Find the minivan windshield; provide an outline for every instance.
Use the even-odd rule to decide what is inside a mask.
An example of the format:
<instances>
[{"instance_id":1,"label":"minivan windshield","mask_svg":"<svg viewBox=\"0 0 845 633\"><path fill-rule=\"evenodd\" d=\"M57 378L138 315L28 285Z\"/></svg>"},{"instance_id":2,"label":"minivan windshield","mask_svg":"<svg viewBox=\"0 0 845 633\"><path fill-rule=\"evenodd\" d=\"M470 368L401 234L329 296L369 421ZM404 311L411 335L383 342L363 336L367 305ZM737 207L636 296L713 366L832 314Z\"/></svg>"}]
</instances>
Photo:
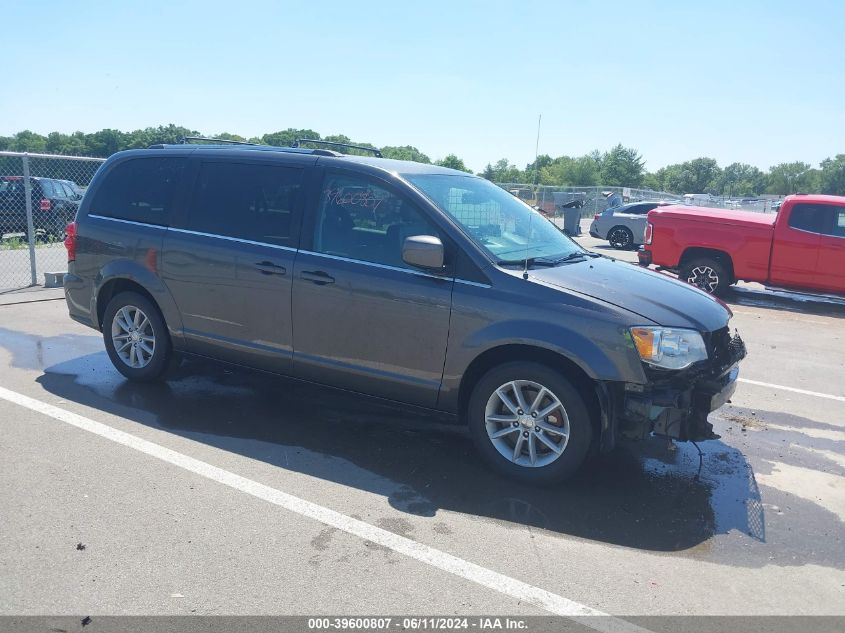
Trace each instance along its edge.
<instances>
[{"instance_id":1,"label":"minivan windshield","mask_svg":"<svg viewBox=\"0 0 845 633\"><path fill-rule=\"evenodd\" d=\"M526 260L547 263L554 263L566 259L570 260L586 253L542 215L505 190L480 177L443 174L405 174L403 177L461 225L465 232L500 264L515 264Z\"/></svg>"}]
</instances>

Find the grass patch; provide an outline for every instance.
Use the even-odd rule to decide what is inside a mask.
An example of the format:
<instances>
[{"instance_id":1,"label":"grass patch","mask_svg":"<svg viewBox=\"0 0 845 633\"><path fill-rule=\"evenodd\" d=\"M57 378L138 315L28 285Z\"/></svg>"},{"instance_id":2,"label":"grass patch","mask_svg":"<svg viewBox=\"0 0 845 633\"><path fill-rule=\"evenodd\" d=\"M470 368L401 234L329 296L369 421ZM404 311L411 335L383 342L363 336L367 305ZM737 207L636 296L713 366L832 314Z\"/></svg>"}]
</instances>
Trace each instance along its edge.
<instances>
[{"instance_id":1,"label":"grass patch","mask_svg":"<svg viewBox=\"0 0 845 633\"><path fill-rule=\"evenodd\" d=\"M24 238L20 237L15 237L7 239L0 240L0 250L19 250L28 248L28 242Z\"/></svg>"}]
</instances>

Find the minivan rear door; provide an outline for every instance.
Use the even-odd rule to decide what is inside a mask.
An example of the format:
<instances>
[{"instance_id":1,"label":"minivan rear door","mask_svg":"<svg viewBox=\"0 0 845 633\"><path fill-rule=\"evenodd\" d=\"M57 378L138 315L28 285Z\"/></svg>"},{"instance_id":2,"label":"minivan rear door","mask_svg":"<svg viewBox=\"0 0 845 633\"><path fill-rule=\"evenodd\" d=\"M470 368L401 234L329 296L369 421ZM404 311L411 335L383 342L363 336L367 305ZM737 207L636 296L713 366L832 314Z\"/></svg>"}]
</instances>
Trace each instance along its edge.
<instances>
[{"instance_id":1,"label":"minivan rear door","mask_svg":"<svg viewBox=\"0 0 845 633\"><path fill-rule=\"evenodd\" d=\"M295 262L293 287L294 374L301 378L412 404L433 407L436 403L443 371L449 328L453 275L416 269L402 262L402 245L405 238L416 235L444 236L418 207L385 182L355 173L329 172L324 180L317 205L304 224L302 247Z\"/></svg>"},{"instance_id":2,"label":"minivan rear door","mask_svg":"<svg viewBox=\"0 0 845 633\"><path fill-rule=\"evenodd\" d=\"M163 276L181 312L187 351L278 372L289 373L292 362L291 303L291 281L301 218L304 165L283 165L273 161L230 159L200 159L186 215L179 224L170 228L165 238L163 253Z\"/></svg>"}]
</instances>

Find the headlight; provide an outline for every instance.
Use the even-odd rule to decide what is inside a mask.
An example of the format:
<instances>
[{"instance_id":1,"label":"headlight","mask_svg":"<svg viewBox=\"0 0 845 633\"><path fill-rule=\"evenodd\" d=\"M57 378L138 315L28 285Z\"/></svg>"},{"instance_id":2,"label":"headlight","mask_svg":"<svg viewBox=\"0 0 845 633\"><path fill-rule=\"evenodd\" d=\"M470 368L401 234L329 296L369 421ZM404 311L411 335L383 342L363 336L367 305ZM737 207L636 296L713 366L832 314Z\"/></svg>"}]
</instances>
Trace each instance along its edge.
<instances>
[{"instance_id":1,"label":"headlight","mask_svg":"<svg viewBox=\"0 0 845 633\"><path fill-rule=\"evenodd\" d=\"M701 334L694 330L665 328L659 327L633 327L630 331L637 350L643 362L653 366L666 369L679 370L688 367L694 363L708 358L707 351Z\"/></svg>"}]
</instances>

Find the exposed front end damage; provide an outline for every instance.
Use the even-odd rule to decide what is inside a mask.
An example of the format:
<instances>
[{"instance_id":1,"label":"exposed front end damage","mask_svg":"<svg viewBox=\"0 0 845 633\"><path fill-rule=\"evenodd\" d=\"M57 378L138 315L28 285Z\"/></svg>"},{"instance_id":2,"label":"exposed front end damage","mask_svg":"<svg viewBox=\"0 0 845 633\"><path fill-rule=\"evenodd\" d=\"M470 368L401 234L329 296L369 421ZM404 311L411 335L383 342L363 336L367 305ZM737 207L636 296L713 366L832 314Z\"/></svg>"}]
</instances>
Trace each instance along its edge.
<instances>
[{"instance_id":1,"label":"exposed front end damage","mask_svg":"<svg viewBox=\"0 0 845 633\"><path fill-rule=\"evenodd\" d=\"M718 438L707 419L709 414L729 401L736 388L739 362L746 356L746 348L739 334L732 336L726 327L706 335L709 358L683 371L647 370L649 382L645 384L624 383L611 389L613 403L611 425L619 437L627 439L641 439L653 434L683 441L698 441Z\"/></svg>"}]
</instances>

